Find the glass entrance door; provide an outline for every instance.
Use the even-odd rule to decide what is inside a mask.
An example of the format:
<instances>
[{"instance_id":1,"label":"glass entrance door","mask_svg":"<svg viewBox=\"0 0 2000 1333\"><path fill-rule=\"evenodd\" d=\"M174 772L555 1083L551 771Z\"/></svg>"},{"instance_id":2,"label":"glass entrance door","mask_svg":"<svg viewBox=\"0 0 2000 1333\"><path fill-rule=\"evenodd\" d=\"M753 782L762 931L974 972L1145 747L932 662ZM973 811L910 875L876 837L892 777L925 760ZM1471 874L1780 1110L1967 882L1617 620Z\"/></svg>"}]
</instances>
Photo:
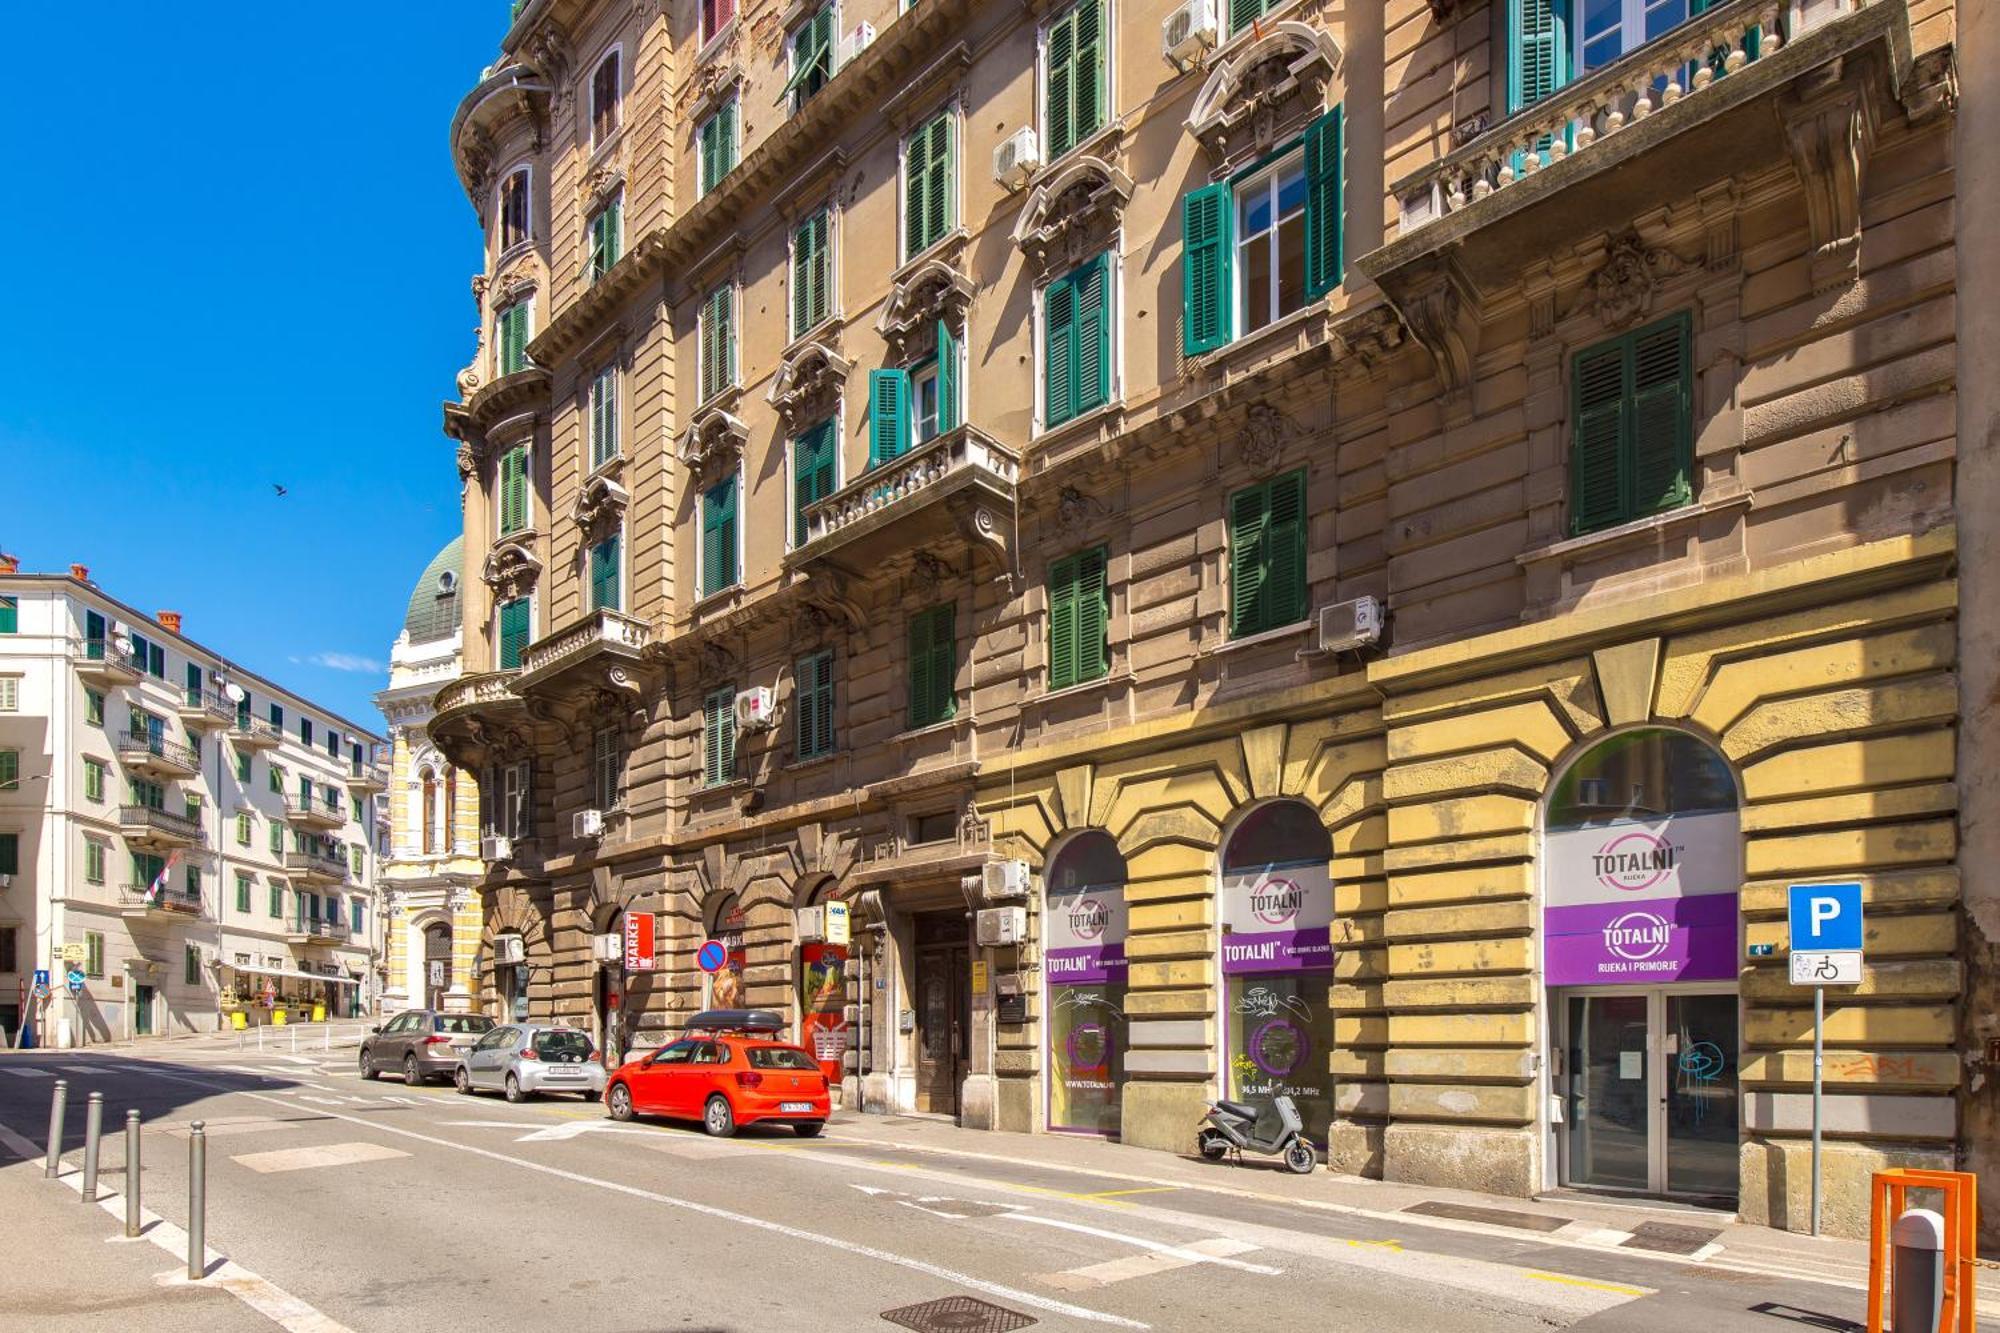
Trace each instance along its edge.
<instances>
[{"instance_id":1,"label":"glass entrance door","mask_svg":"<svg viewBox=\"0 0 2000 1333\"><path fill-rule=\"evenodd\" d=\"M1726 992L1690 992L1634 987L1605 992L1566 994L1559 1011L1562 1026L1557 1070L1562 1098L1562 1184L1573 1186L1727 1198L1737 1195L1739 1126L1737 996Z\"/></svg>"}]
</instances>

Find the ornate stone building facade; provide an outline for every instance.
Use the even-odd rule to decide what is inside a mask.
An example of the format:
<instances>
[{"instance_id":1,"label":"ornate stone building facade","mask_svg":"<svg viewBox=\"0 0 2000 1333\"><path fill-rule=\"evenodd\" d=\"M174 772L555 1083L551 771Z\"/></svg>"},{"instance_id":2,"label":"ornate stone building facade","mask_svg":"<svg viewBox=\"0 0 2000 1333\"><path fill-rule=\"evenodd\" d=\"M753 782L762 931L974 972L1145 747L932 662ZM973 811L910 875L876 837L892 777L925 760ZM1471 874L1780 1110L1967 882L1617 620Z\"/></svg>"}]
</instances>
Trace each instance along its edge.
<instances>
[{"instance_id":1,"label":"ornate stone building facade","mask_svg":"<svg viewBox=\"0 0 2000 1333\"><path fill-rule=\"evenodd\" d=\"M1953 6L1946 0L1758 0L1618 10L1546 0L1238 4L529 0L452 126L460 174L488 235L479 352L445 418L465 484L466 676L439 693L431 736L481 780L486 944L534 968L530 1010L589 1023L618 1044L657 1040L710 1000L779 1006L809 1031L850 1104L1184 1149L1205 1097L1292 1092L1339 1170L1523 1194L1559 1185L1734 1200L1748 1218L1802 1225L1809 995L1787 978L1781 900L1790 881L1859 878L1871 910L1870 979L1832 1007L1830 1225L1865 1226L1865 1173L1888 1162L1948 1166L1963 1150L1957 854ZM836 897L854 909L850 948L800 936L800 911ZM658 914L658 953L627 968L613 940L627 912ZM729 961L711 977L692 958L712 937Z\"/></svg>"}]
</instances>

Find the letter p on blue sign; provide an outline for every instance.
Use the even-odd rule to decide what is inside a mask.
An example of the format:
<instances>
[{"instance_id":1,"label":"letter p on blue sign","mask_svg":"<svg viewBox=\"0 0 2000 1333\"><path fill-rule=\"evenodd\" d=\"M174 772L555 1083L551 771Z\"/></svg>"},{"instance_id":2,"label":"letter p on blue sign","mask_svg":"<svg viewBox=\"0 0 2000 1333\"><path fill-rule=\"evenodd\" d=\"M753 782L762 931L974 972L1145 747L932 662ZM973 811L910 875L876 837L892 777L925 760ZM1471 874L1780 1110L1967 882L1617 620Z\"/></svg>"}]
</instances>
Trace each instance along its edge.
<instances>
[{"instance_id":1,"label":"letter p on blue sign","mask_svg":"<svg viewBox=\"0 0 2000 1333\"><path fill-rule=\"evenodd\" d=\"M1863 947L1862 892L1859 882L1818 884L1797 884L1789 886L1788 915L1789 946L1795 952L1860 951Z\"/></svg>"}]
</instances>

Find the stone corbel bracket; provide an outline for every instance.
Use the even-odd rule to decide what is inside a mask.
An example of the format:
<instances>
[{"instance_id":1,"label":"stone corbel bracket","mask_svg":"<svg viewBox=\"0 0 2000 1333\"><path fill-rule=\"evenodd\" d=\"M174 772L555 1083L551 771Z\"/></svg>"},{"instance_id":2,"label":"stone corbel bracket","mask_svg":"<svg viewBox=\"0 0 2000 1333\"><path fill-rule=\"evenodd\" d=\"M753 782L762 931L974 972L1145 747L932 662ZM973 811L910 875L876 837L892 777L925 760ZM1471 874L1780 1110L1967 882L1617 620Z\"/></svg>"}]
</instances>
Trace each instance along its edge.
<instances>
[{"instance_id":1,"label":"stone corbel bracket","mask_svg":"<svg viewBox=\"0 0 2000 1333\"><path fill-rule=\"evenodd\" d=\"M1478 341L1477 302L1467 282L1448 258L1440 257L1427 261L1422 271L1412 273L1391 296L1404 325L1415 339L1431 356L1438 379L1448 396L1468 390Z\"/></svg>"},{"instance_id":2,"label":"stone corbel bracket","mask_svg":"<svg viewBox=\"0 0 2000 1333\"><path fill-rule=\"evenodd\" d=\"M731 413L720 403L714 403L698 411L682 434L679 450L681 461L699 475L740 456L748 438L748 429L745 423Z\"/></svg>"},{"instance_id":3,"label":"stone corbel bracket","mask_svg":"<svg viewBox=\"0 0 2000 1333\"><path fill-rule=\"evenodd\" d=\"M1327 89L1339 75L1344 53L1331 33L1295 19L1274 24L1269 31L1219 62L1198 94L1186 126L1217 164L1241 160L1251 148L1263 153L1276 147L1282 131L1317 116L1325 107Z\"/></svg>"},{"instance_id":4,"label":"stone corbel bracket","mask_svg":"<svg viewBox=\"0 0 2000 1333\"><path fill-rule=\"evenodd\" d=\"M1851 284L1859 277L1861 218L1859 203L1862 180L1876 137L1877 110L1858 79L1849 77L1786 100L1778 110L1803 191L1813 251L1809 274L1815 294Z\"/></svg>"},{"instance_id":5,"label":"stone corbel bracket","mask_svg":"<svg viewBox=\"0 0 2000 1333\"><path fill-rule=\"evenodd\" d=\"M1033 266L1047 276L1057 269L1074 266L1102 247L1102 241L1116 231L1134 190L1131 178L1120 168L1097 157L1085 155L1069 161L1034 187L1022 208L1012 238Z\"/></svg>"},{"instance_id":6,"label":"stone corbel bracket","mask_svg":"<svg viewBox=\"0 0 2000 1333\"><path fill-rule=\"evenodd\" d=\"M897 358L905 358L915 350L921 336L929 336L939 321L965 328L965 320L974 292L974 284L968 276L938 256L921 262L896 278L876 328Z\"/></svg>"},{"instance_id":7,"label":"stone corbel bracket","mask_svg":"<svg viewBox=\"0 0 2000 1333\"><path fill-rule=\"evenodd\" d=\"M840 396L853 365L825 342L815 339L793 348L781 361L766 398L794 430L823 416Z\"/></svg>"}]
</instances>

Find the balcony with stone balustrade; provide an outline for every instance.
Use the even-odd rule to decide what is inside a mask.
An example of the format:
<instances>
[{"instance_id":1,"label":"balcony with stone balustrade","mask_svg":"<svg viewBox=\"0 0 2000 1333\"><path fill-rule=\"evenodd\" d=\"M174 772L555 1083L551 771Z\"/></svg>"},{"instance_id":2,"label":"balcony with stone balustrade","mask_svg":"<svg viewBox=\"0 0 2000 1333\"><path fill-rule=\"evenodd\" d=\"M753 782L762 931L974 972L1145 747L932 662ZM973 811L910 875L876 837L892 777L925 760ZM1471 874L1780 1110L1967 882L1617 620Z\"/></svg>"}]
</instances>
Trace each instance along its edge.
<instances>
[{"instance_id":1,"label":"balcony with stone balustrade","mask_svg":"<svg viewBox=\"0 0 2000 1333\"><path fill-rule=\"evenodd\" d=\"M897 557L943 545L989 546L1001 551L1011 542L1015 491L1020 474L1020 456L975 427L964 424L868 470L826 498L807 507L805 540L785 557L789 568L808 571L825 566L864 578Z\"/></svg>"},{"instance_id":2,"label":"balcony with stone balustrade","mask_svg":"<svg viewBox=\"0 0 2000 1333\"><path fill-rule=\"evenodd\" d=\"M580 673L600 683L607 678L606 672L628 672L640 662L652 641L651 627L644 621L611 609L598 609L524 648L519 672L513 684L514 693L524 695L561 688L564 680Z\"/></svg>"}]
</instances>

